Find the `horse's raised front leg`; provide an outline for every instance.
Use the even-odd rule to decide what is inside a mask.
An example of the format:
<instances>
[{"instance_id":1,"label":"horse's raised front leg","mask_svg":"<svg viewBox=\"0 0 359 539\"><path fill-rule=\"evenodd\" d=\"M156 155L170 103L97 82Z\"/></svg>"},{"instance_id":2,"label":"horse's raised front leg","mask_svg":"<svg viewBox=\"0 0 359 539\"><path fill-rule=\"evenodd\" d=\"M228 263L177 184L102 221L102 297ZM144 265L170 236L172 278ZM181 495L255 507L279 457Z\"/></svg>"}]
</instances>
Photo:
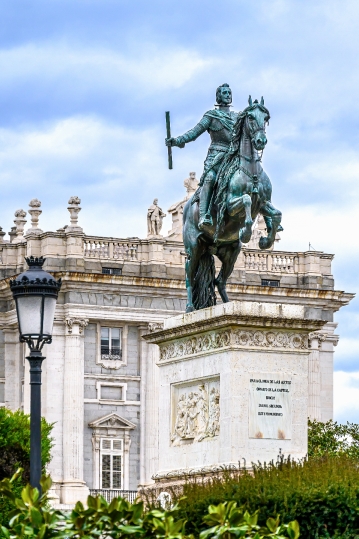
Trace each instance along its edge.
<instances>
[{"instance_id":1,"label":"horse's raised front leg","mask_svg":"<svg viewBox=\"0 0 359 539\"><path fill-rule=\"evenodd\" d=\"M217 288L222 300L225 303L230 301L227 294L226 287L227 281L232 272L239 253L241 249L241 243L242 242L238 241L231 244L227 244L222 246L217 249L217 256L222 263L222 267L215 281Z\"/></svg>"},{"instance_id":2,"label":"horse's raised front leg","mask_svg":"<svg viewBox=\"0 0 359 539\"><path fill-rule=\"evenodd\" d=\"M246 194L238 197L229 197L227 204L227 210L230 216L233 216L239 213L244 209L245 211L245 220L244 227L240 229L239 237L242 242L247 243L249 242L251 238L253 221L251 215L251 209L252 201L250 195Z\"/></svg>"},{"instance_id":3,"label":"horse's raised front leg","mask_svg":"<svg viewBox=\"0 0 359 539\"><path fill-rule=\"evenodd\" d=\"M260 212L263 216L265 220L267 227L267 237L261 237L259 241L259 245L260 249L266 249L270 248L273 244L275 240L276 234L280 225L282 217L282 213L273 206L272 203L267 201L260 209Z\"/></svg>"}]
</instances>

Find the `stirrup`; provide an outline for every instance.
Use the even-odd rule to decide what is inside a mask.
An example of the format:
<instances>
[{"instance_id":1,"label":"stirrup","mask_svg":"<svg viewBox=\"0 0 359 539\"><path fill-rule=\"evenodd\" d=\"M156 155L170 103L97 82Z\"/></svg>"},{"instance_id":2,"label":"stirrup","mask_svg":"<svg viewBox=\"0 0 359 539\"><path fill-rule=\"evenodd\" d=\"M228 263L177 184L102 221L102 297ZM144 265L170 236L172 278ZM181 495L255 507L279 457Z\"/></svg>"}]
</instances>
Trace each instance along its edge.
<instances>
[{"instance_id":1,"label":"stirrup","mask_svg":"<svg viewBox=\"0 0 359 539\"><path fill-rule=\"evenodd\" d=\"M199 220L198 226L201 230L202 229L208 226L213 226L213 223L211 215L208 213L206 213L204 217Z\"/></svg>"}]
</instances>

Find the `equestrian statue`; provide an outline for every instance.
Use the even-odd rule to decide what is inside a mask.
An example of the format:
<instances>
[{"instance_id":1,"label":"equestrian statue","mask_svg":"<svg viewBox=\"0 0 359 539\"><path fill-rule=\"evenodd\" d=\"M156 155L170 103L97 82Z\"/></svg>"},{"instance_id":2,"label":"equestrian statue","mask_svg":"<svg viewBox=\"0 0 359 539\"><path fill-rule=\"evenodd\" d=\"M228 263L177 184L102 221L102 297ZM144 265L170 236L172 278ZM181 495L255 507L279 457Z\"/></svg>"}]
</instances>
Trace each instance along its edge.
<instances>
[{"instance_id":1,"label":"equestrian statue","mask_svg":"<svg viewBox=\"0 0 359 539\"><path fill-rule=\"evenodd\" d=\"M267 143L266 130L270 115L262 97L260 102L249 97L248 105L242 112L234 113L229 110L232 99L232 94L228 84L223 84L216 91L217 108L205 113L201 121L192 129L183 135L176 138L166 138L166 145L184 147L185 143L194 140L206 130L210 134L211 142L198 189L186 204L183 211L183 238L186 255L185 269L186 273L187 303L186 313L216 304L215 286L217 288L223 302L229 301L226 289L227 281L231 274L243 243L248 243L251 238L253 222L259 214L263 215L266 225L267 235L259 239L259 249L268 249L273 245L277 231L283 230L280 223L282 215L271 203L272 187L269 178L261 166L262 153ZM215 276L214 254L223 262L219 274Z\"/></svg>"}]
</instances>

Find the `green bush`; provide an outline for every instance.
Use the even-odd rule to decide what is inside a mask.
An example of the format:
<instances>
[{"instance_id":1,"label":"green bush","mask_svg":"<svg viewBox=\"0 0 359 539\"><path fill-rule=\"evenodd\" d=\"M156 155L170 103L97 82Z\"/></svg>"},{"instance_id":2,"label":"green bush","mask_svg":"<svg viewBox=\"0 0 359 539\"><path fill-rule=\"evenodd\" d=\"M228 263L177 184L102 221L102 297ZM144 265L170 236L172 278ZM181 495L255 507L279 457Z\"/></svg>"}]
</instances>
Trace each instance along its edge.
<instances>
[{"instance_id":1,"label":"green bush","mask_svg":"<svg viewBox=\"0 0 359 539\"><path fill-rule=\"evenodd\" d=\"M250 513L259 511L259 525L264 525L268 518L275 518L278 513L285 524L296 519L300 526L302 536L308 538L348 537L353 538L359 536L359 468L357 459L338 456L334 458L312 459L299 463L283 459L276 465L254 467L253 473L246 471L242 473L225 473L222 477L209 480L187 482L184 488L184 499L178 500L174 491L174 500L179 502L179 517L188 521L187 531L196 535L201 531L202 521L209 505L232 501Z\"/></svg>"},{"instance_id":2,"label":"green bush","mask_svg":"<svg viewBox=\"0 0 359 539\"><path fill-rule=\"evenodd\" d=\"M20 466L23 470L21 477L17 478L13 486L16 492L19 496L23 487L30 480L30 416L19 410L14 412L4 408L0 408L0 480L11 477ZM52 440L50 436L53 425L48 423L42 417L42 462L44 469L50 460L51 456ZM0 496L0 523L6 523L8 520L8 515L11 508L10 502L2 496Z\"/></svg>"},{"instance_id":3,"label":"green bush","mask_svg":"<svg viewBox=\"0 0 359 539\"><path fill-rule=\"evenodd\" d=\"M13 488L16 475L12 480L6 479L0 482L0 492L14 505L9 524L1 527L1 534L7 539L21 539L25 537L43 539L61 538L65 539L80 538L87 539L104 537L141 539L183 539L193 537L186 534L186 521L178 517L178 507L167 510L158 509L144 510L143 502L131 503L121 498L115 498L110 504L102 497L88 497L88 505L86 509L79 501L71 513L67 515L48 506L46 494L51 485L50 477L43 478L41 482L43 493L40 498L37 489L33 489L28 485L24 488L19 500ZM299 527L297 522L292 522L287 525L280 525L279 518L269 519L264 528L258 525L258 512L251 515L238 508L234 502L209 507L203 519L200 534L200 539L265 538L282 538L299 539Z\"/></svg>"}]
</instances>

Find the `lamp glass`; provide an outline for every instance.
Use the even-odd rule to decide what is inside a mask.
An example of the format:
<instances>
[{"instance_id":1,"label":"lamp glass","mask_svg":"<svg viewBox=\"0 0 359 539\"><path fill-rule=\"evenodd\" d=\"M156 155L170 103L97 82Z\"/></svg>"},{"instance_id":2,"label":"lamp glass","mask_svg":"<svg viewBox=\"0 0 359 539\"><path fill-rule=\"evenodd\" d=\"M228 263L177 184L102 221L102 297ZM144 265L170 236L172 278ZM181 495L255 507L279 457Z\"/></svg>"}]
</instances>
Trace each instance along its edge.
<instances>
[{"instance_id":1,"label":"lamp glass","mask_svg":"<svg viewBox=\"0 0 359 539\"><path fill-rule=\"evenodd\" d=\"M17 309L19 321L20 329L20 334L24 335L39 336L41 333L42 302L42 296L29 295L17 298Z\"/></svg>"},{"instance_id":2,"label":"lamp glass","mask_svg":"<svg viewBox=\"0 0 359 539\"><path fill-rule=\"evenodd\" d=\"M44 335L52 335L53 327L53 323L55 314L56 304L56 297L46 296L45 295L44 306L43 332Z\"/></svg>"}]
</instances>

